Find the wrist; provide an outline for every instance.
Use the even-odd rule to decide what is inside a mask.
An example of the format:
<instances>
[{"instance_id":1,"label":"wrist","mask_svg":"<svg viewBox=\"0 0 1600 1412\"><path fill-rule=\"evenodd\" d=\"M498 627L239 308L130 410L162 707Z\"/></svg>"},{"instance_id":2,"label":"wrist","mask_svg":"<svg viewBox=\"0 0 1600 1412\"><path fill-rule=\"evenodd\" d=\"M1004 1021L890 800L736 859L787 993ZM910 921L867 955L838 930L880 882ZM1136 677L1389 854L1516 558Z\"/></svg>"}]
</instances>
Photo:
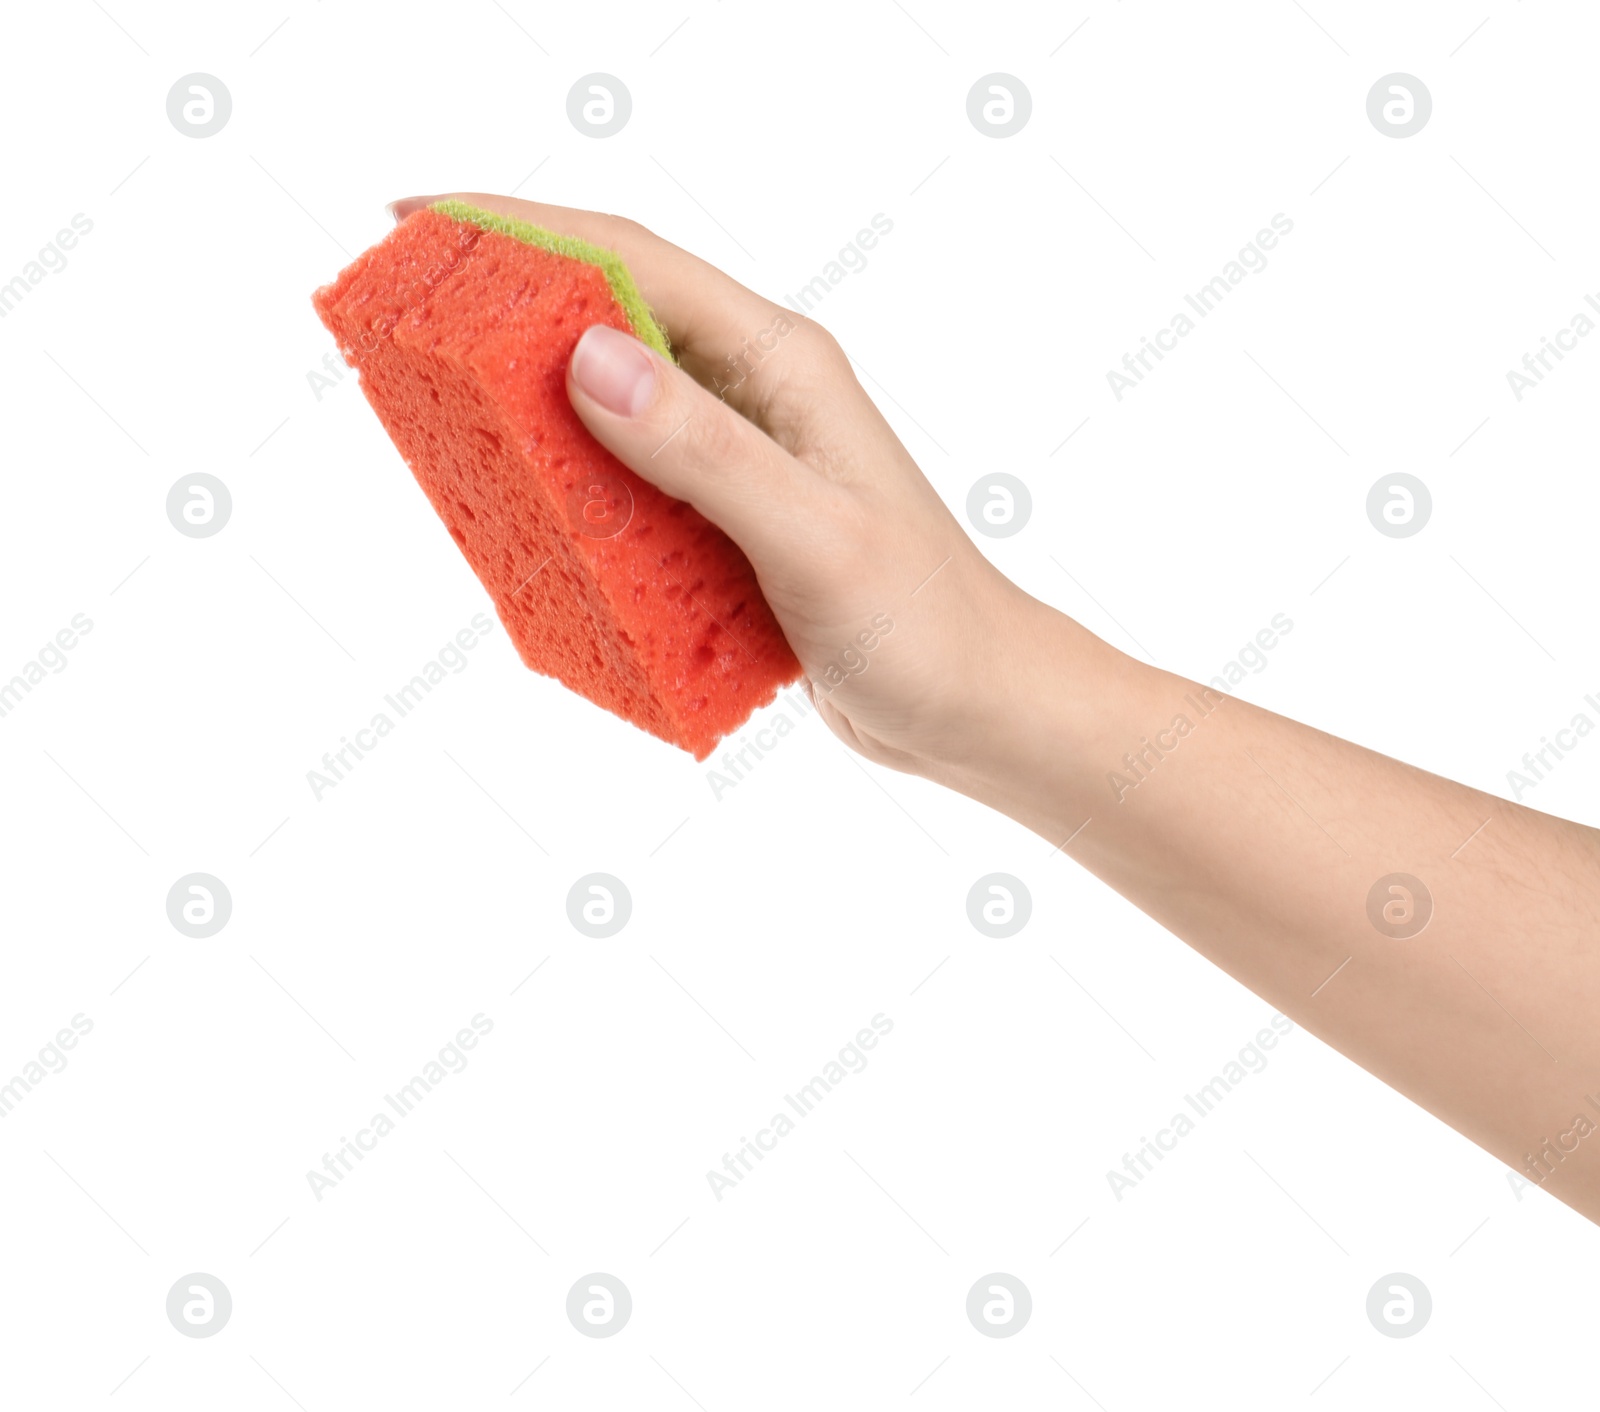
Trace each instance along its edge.
<instances>
[{"instance_id":1,"label":"wrist","mask_svg":"<svg viewBox=\"0 0 1600 1412\"><path fill-rule=\"evenodd\" d=\"M1059 844L1105 803L1108 773L1126 746L1127 721L1142 718L1138 708L1162 673L1122 653L1072 619L1007 583L1009 602L1001 604L994 621L1000 626L970 676L973 689L965 695L951 725L951 745L917 772L984 803Z\"/></svg>"}]
</instances>

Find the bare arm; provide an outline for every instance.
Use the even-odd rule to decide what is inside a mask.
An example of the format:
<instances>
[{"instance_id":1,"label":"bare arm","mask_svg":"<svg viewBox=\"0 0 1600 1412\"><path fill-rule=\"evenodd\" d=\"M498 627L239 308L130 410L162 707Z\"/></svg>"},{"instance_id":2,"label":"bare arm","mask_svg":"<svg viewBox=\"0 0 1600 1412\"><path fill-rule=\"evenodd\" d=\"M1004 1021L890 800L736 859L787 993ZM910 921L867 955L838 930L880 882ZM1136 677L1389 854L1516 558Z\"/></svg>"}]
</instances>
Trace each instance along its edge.
<instances>
[{"instance_id":1,"label":"bare arm","mask_svg":"<svg viewBox=\"0 0 1600 1412\"><path fill-rule=\"evenodd\" d=\"M1600 832L1490 797L1129 659L1009 583L973 546L854 378L848 360L825 331L630 222L595 214L471 193L465 199L620 251L673 339L677 368L625 335L597 327L580 339L567 376L571 403L598 439L631 468L716 521L745 550L805 672L820 714L844 741L874 761L944 782L1035 830L1284 1013L1587 1216L1600 1219Z\"/></svg>"},{"instance_id":2,"label":"bare arm","mask_svg":"<svg viewBox=\"0 0 1600 1412\"><path fill-rule=\"evenodd\" d=\"M1243 984L1353 1060L1590 1218L1600 1215L1600 832L1481 793L1124 657L1054 611L1032 602L1017 613L1022 644L1009 647L1007 720L1026 724L982 733L990 745L958 768L931 767L926 773L1012 816L1048 839Z\"/></svg>"}]
</instances>

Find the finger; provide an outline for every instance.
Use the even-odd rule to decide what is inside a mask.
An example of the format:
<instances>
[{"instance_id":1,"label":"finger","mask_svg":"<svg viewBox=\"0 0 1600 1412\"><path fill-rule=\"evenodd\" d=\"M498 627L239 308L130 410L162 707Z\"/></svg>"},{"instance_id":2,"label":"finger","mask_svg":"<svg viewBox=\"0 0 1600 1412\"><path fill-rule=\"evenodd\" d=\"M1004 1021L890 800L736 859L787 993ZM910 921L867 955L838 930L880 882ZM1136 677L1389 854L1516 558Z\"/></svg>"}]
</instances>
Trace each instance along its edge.
<instances>
[{"instance_id":1,"label":"finger","mask_svg":"<svg viewBox=\"0 0 1600 1412\"><path fill-rule=\"evenodd\" d=\"M796 316L744 286L710 264L659 237L637 223L615 216L482 193L454 193L440 196L405 198L390 205L397 221L438 201L455 200L564 234L573 235L619 254L691 372L708 373L724 366L751 339L779 318Z\"/></svg>"},{"instance_id":2,"label":"finger","mask_svg":"<svg viewBox=\"0 0 1600 1412\"><path fill-rule=\"evenodd\" d=\"M686 501L729 534L745 551L759 573L790 562L809 535L815 535L823 499L832 488L740 414L633 337L605 325L595 325L580 338L569 363L567 384L570 403L595 437L631 469L673 497Z\"/></svg>"}]
</instances>

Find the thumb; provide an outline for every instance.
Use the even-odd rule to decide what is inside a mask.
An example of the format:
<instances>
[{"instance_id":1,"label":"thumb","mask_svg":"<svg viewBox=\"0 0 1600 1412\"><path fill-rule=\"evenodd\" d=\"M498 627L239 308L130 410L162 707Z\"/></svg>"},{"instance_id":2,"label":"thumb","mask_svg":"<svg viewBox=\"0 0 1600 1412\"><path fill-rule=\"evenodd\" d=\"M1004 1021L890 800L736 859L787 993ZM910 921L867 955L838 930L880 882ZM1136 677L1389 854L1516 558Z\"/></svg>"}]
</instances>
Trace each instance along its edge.
<instances>
[{"instance_id":1,"label":"thumb","mask_svg":"<svg viewBox=\"0 0 1600 1412\"><path fill-rule=\"evenodd\" d=\"M674 498L685 500L733 538L759 568L790 550L796 525L808 521L807 503L816 491L813 473L753 424L641 342L607 325L594 325L580 337L568 366L567 390L571 405L596 439L629 468Z\"/></svg>"}]
</instances>

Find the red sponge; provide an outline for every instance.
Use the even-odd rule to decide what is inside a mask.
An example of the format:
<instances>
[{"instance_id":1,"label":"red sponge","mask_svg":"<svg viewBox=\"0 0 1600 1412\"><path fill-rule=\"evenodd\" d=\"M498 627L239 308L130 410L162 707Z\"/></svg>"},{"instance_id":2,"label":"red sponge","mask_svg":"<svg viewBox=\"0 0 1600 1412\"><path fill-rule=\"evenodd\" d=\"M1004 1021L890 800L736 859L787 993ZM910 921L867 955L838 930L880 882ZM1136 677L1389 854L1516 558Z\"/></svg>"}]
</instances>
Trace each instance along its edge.
<instances>
[{"instance_id":1,"label":"red sponge","mask_svg":"<svg viewBox=\"0 0 1600 1412\"><path fill-rule=\"evenodd\" d=\"M594 439L570 407L565 389L566 365L583 330L597 322L637 335L664 353L668 346L616 255L453 202L415 213L314 295L314 307L359 375L364 394L486 590L525 664L700 759L798 675L799 667L740 549L697 511L637 477Z\"/></svg>"}]
</instances>

